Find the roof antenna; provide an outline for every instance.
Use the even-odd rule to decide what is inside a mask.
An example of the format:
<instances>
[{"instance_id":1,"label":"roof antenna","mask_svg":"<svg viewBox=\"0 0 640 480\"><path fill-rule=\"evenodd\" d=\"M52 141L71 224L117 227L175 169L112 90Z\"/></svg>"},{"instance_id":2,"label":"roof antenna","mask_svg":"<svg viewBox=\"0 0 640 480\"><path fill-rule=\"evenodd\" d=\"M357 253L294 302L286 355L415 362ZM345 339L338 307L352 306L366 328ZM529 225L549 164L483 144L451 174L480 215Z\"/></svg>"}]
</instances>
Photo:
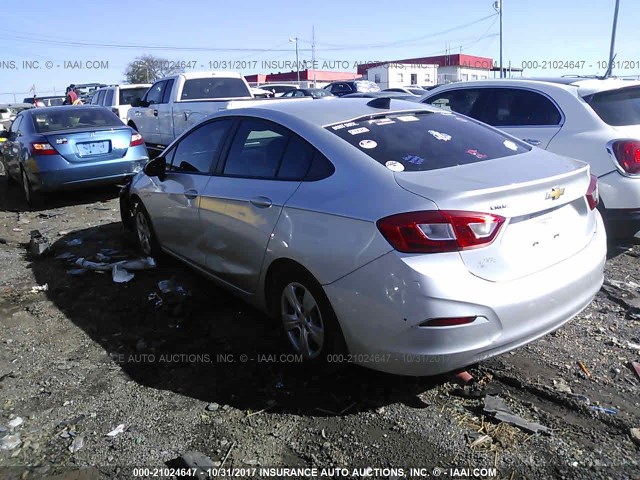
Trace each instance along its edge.
<instances>
[{"instance_id":1,"label":"roof antenna","mask_svg":"<svg viewBox=\"0 0 640 480\"><path fill-rule=\"evenodd\" d=\"M600 78L604 79L610 77L612 72L614 62L616 56L614 52L615 46L615 39L616 35L617 25L619 6L619 0L616 0L615 8L614 13L614 17L612 31L610 49L609 60L607 69L603 77Z\"/></svg>"},{"instance_id":2,"label":"roof antenna","mask_svg":"<svg viewBox=\"0 0 640 480\"><path fill-rule=\"evenodd\" d=\"M389 97L380 97L372 100L368 102L367 103L366 105L373 108L384 109L390 109L390 104L391 98Z\"/></svg>"}]
</instances>

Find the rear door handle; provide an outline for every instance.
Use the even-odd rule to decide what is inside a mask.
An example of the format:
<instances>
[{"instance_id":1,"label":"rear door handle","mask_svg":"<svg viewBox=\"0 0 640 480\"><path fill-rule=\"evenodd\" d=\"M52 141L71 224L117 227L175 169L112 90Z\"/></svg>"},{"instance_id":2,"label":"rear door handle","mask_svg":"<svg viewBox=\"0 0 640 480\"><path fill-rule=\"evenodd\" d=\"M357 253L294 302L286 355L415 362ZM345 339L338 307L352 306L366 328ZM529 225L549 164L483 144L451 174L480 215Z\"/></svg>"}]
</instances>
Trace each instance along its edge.
<instances>
[{"instance_id":1,"label":"rear door handle","mask_svg":"<svg viewBox=\"0 0 640 480\"><path fill-rule=\"evenodd\" d=\"M541 141L536 139L522 139L526 142L532 145L536 146L541 144Z\"/></svg>"},{"instance_id":2,"label":"rear door handle","mask_svg":"<svg viewBox=\"0 0 640 480\"><path fill-rule=\"evenodd\" d=\"M156 116L158 116L158 111L159 110L155 109L153 111L154 116L158 117Z\"/></svg>"},{"instance_id":3,"label":"rear door handle","mask_svg":"<svg viewBox=\"0 0 640 480\"><path fill-rule=\"evenodd\" d=\"M198 192L195 190L191 189L184 192L185 197L192 200L193 199L194 199L198 196Z\"/></svg>"},{"instance_id":4,"label":"rear door handle","mask_svg":"<svg viewBox=\"0 0 640 480\"><path fill-rule=\"evenodd\" d=\"M271 199L268 198L263 196L258 196L260 197L255 197L250 200L250 203L259 208L267 208L271 207L273 203L272 203Z\"/></svg>"}]
</instances>

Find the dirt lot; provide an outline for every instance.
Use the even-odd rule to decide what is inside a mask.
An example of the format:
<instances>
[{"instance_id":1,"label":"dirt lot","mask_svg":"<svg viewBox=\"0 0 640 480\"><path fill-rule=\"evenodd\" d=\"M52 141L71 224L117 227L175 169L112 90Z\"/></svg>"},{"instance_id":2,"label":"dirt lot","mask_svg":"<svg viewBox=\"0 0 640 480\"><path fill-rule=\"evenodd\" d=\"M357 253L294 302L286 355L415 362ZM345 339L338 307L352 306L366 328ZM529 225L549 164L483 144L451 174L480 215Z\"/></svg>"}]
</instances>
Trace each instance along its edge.
<instances>
[{"instance_id":1,"label":"dirt lot","mask_svg":"<svg viewBox=\"0 0 640 480\"><path fill-rule=\"evenodd\" d=\"M524 348L469 369L487 393L500 396L517 416L547 426L551 434L531 433L483 414L484 399L460 388L449 378L401 378L353 367L321 375L280 357L284 343L276 328L265 317L173 260L160 261L156 269L137 272L129 283L115 284L109 273L68 274L75 266L55 257L66 252L88 259L105 248L136 257L120 226L116 189L51 196L45 210L24 209L18 188L0 186L0 448L0 478L134 478L132 466L157 468L180 465L179 457L190 450L202 453L215 465L250 469L234 478L255 477L250 470L268 466L347 467L349 471L327 472L326 478L364 478L364 472L353 472L354 467L395 467L395 471L373 471L369 478L412 478L409 467L425 467L422 477L473 478L473 468L496 468L497 478L640 479L640 447L634 442L631 429L640 427L640 380L629 364L640 359L640 301L634 306L640 285L640 246L612 246L606 269L609 285L586 311L559 331ZM31 230L37 229L53 243L50 252L37 258L27 253ZM185 293L162 294L157 282L173 278ZM160 475L138 474L137 478L173 478L160 471ZM47 285L47 291L32 291L32 287ZM66 245L77 238L83 242L76 246ZM122 432L107 436L120 425Z\"/></svg>"}]
</instances>

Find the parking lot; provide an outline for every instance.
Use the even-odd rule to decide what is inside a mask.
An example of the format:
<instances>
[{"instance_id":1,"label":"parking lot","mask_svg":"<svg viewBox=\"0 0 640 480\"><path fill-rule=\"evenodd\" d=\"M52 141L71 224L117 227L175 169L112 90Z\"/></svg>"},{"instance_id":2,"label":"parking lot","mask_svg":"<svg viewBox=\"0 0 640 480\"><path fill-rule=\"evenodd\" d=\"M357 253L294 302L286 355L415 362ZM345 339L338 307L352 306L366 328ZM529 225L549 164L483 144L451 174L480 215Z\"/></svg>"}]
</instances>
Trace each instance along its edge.
<instances>
[{"instance_id":1,"label":"parking lot","mask_svg":"<svg viewBox=\"0 0 640 480\"><path fill-rule=\"evenodd\" d=\"M605 286L590 307L560 330L514 352L489 360L468 370L478 382L476 389L462 388L450 377L418 378L387 375L351 365L325 373L310 370L290 356L281 356L285 345L279 329L266 318L183 265L167 258L157 259L158 267L137 272L128 283L114 283L109 273L68 274L74 267L62 255L92 259L101 251L118 258L136 258L136 254L120 223L116 188L52 195L45 210L26 209L17 187L0 187L0 256L3 268L0 303L2 329L0 355L0 427L20 443L0 455L0 466L24 465L3 470L5 478L133 478L129 469L138 466L172 467L187 452L200 452L216 466L252 469L271 466L404 468L403 475L410 478L409 468L440 468L452 479L464 468L496 468L496 478L637 478L639 463L631 429L640 427L640 379L630 366L640 355L639 317L632 306L640 285L640 246L610 244ZM483 413L485 395L502 398L515 416L550 429L536 434ZM35 229L48 239L52 247L40 257L29 253L30 233ZM394 477L380 470L379 478Z\"/></svg>"}]
</instances>

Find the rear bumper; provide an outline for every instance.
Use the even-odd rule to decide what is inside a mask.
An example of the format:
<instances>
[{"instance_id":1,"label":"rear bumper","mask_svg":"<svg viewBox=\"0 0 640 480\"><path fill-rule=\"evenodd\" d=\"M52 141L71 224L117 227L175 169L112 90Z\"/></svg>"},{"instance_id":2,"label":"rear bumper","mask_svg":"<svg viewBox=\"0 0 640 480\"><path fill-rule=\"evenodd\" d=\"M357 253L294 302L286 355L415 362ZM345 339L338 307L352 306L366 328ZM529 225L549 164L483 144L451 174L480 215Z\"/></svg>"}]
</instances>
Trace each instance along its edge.
<instances>
[{"instance_id":1,"label":"rear bumper","mask_svg":"<svg viewBox=\"0 0 640 480\"><path fill-rule=\"evenodd\" d=\"M61 157L53 156L49 158L31 159L26 165L29 176L34 190L46 192L120 183L126 181L142 170L148 161L148 156L132 158L128 155L123 159L95 162L88 164L72 164Z\"/></svg>"},{"instance_id":2,"label":"rear bumper","mask_svg":"<svg viewBox=\"0 0 640 480\"><path fill-rule=\"evenodd\" d=\"M339 319L350 353L348 360L373 369L404 375L432 375L451 371L508 351L530 342L560 327L588 306L602 285L606 248L606 237L601 217L597 213L597 225L590 243L581 251L559 263L534 274L510 282L490 282L472 275L461 262L457 253L448 258L434 258L427 268L428 274L411 267L412 256L403 256L392 252L324 288ZM448 327L419 327L424 320L443 317L478 317L472 324Z\"/></svg>"}]
</instances>

